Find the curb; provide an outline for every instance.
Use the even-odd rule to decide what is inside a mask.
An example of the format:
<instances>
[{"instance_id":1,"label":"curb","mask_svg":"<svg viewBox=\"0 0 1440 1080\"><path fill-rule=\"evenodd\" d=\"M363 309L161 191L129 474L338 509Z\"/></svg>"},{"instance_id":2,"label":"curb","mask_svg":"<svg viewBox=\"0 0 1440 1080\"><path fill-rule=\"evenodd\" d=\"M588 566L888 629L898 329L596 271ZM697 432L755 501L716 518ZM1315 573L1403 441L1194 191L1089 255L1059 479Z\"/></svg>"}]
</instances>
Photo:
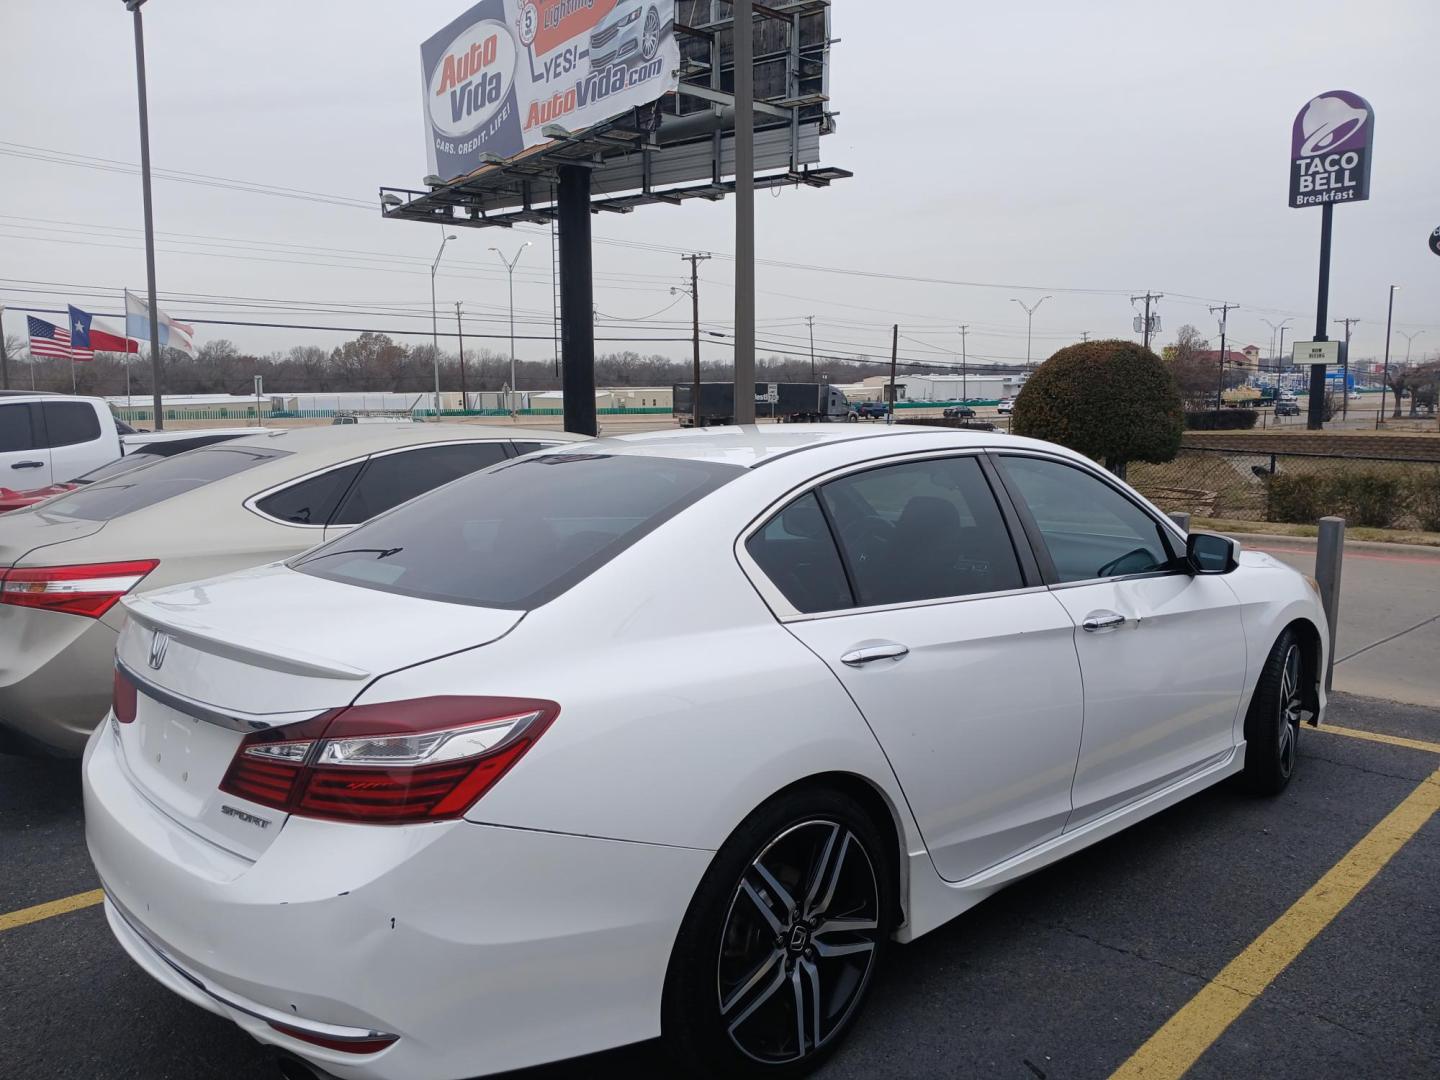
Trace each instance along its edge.
<instances>
[{"instance_id":1,"label":"curb","mask_svg":"<svg viewBox=\"0 0 1440 1080\"><path fill-rule=\"evenodd\" d=\"M1379 552L1412 553L1422 552L1432 554L1440 563L1440 547L1426 545L1371 541L1356 541L1346 538L1345 549L1370 550ZM1247 533L1231 532L1225 534L1257 548L1261 542L1290 542L1313 548L1317 542L1317 537L1261 533Z\"/></svg>"}]
</instances>

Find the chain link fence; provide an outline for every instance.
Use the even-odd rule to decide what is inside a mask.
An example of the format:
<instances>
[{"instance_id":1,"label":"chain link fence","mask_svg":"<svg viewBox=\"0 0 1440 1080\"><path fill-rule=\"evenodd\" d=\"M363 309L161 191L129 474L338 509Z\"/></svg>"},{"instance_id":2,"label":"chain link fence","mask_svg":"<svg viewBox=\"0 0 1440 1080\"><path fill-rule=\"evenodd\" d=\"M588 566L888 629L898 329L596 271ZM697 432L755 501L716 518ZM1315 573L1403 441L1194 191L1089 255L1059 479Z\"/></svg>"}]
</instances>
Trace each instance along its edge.
<instances>
[{"instance_id":1,"label":"chain link fence","mask_svg":"<svg viewBox=\"0 0 1440 1080\"><path fill-rule=\"evenodd\" d=\"M1230 450L1186 448L1175 460L1161 464L1130 463L1126 480L1164 511L1186 511L1199 517L1311 524L1326 515L1339 515L1355 526L1440 531L1440 461L1390 457L1362 457L1304 453L1253 453Z\"/></svg>"}]
</instances>

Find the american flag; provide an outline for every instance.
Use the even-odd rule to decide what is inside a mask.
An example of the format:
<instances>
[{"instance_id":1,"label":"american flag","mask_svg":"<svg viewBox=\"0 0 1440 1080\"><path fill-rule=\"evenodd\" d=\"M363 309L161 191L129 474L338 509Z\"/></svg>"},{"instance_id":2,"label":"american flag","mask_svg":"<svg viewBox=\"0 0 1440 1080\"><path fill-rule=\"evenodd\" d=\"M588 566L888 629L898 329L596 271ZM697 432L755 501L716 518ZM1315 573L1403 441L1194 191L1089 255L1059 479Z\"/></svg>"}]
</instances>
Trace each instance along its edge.
<instances>
[{"instance_id":1,"label":"american flag","mask_svg":"<svg viewBox=\"0 0 1440 1080\"><path fill-rule=\"evenodd\" d=\"M72 359L72 352L70 346L70 335L69 330L31 316L27 316L27 326L29 338L29 350L32 357L47 357L63 359Z\"/></svg>"}]
</instances>

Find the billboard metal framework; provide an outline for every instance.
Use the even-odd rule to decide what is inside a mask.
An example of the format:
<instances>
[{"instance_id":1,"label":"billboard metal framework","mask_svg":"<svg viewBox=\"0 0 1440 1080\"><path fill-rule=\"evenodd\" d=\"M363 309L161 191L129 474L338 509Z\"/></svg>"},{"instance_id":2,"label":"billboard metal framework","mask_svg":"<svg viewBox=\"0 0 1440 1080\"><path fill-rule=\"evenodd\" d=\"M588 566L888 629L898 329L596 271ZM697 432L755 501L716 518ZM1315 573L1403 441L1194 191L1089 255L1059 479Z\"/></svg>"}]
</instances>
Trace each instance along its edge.
<instances>
[{"instance_id":1,"label":"billboard metal framework","mask_svg":"<svg viewBox=\"0 0 1440 1080\"><path fill-rule=\"evenodd\" d=\"M594 432L592 293L589 218L598 212L629 213L641 205L681 204L690 199L720 200L735 191L734 22L728 0L676 0L675 28L681 57L677 91L577 132L552 123L541 130L551 140L506 159L494 158L469 174L447 182L430 176L424 188L380 187L380 209L385 218L455 227L511 227L518 223L559 224L562 334L567 429ZM820 137L835 130L834 114L829 107L830 0L774 0L753 3L754 183L758 189L791 186L824 187L853 173L821 163Z\"/></svg>"},{"instance_id":2,"label":"billboard metal framework","mask_svg":"<svg viewBox=\"0 0 1440 1080\"><path fill-rule=\"evenodd\" d=\"M677 0L677 30L682 58L678 92L580 132L549 124L543 131L554 140L507 159L496 159L467 176L423 189L381 187L382 213L389 218L457 226L510 226L518 222L547 223L560 215L556 204L560 169L570 164L591 170L591 208L598 212L629 213L638 206L660 203L678 204L690 198L720 199L734 190L733 23L726 0ZM755 4L755 171L757 187L804 185L822 187L853 174L844 169L820 166L820 136L835 130L828 95L830 33L829 0L785 0L771 4Z\"/></svg>"}]
</instances>

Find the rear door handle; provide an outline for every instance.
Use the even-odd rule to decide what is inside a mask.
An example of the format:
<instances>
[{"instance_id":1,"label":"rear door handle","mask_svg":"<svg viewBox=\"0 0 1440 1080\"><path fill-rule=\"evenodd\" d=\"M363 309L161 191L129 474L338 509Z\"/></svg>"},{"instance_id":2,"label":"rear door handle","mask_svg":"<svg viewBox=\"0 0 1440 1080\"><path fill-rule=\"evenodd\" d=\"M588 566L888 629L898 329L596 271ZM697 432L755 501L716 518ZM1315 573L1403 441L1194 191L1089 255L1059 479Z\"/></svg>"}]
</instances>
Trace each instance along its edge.
<instances>
[{"instance_id":1,"label":"rear door handle","mask_svg":"<svg viewBox=\"0 0 1440 1080\"><path fill-rule=\"evenodd\" d=\"M11 468L15 469L41 468L44 464L43 461L20 461L12 464Z\"/></svg>"},{"instance_id":2,"label":"rear door handle","mask_svg":"<svg viewBox=\"0 0 1440 1080\"><path fill-rule=\"evenodd\" d=\"M899 660L908 654L908 647L897 643L890 643L852 650L842 655L841 661L848 666L859 667L881 660Z\"/></svg>"},{"instance_id":3,"label":"rear door handle","mask_svg":"<svg viewBox=\"0 0 1440 1080\"><path fill-rule=\"evenodd\" d=\"M1109 611L1099 611L1091 613L1085 617L1081 624L1084 631L1093 633L1109 631L1123 626L1127 621L1125 616Z\"/></svg>"}]
</instances>

